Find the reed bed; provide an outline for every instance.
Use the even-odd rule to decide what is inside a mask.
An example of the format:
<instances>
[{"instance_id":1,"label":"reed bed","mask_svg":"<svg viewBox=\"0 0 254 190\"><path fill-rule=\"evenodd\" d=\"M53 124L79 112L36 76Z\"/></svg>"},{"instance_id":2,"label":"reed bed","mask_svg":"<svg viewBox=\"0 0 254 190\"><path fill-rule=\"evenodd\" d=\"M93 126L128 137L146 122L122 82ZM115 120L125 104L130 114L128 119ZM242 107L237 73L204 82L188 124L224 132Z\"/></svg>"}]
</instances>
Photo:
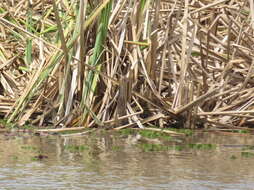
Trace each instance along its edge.
<instances>
[{"instance_id":1,"label":"reed bed","mask_svg":"<svg viewBox=\"0 0 254 190\"><path fill-rule=\"evenodd\" d=\"M254 29L254 6L252 0L159 0L155 1L147 0L85 0L81 1L73 0L50 0L46 1L36 0L1 0L0 9L0 115L9 123L17 123L20 127L28 122L38 126L71 127L99 127L119 129L136 126L143 128L148 126L193 128L200 127L241 127L252 126L254 122Z\"/></svg>"}]
</instances>

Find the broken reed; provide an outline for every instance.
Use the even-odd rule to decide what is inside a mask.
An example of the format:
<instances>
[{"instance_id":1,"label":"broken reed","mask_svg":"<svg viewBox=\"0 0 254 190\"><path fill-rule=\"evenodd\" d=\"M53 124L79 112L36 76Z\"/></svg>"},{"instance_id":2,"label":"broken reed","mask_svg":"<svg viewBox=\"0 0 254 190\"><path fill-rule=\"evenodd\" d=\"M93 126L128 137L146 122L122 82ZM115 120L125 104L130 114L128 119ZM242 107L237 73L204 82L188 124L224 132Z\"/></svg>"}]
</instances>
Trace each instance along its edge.
<instances>
[{"instance_id":1,"label":"broken reed","mask_svg":"<svg viewBox=\"0 0 254 190\"><path fill-rule=\"evenodd\" d=\"M0 114L10 122L16 122L20 125L30 122L37 125L72 126L96 126L114 127L118 129L135 126L142 128L148 125L158 125L162 127L177 125L193 128L197 125L222 126L226 127L251 125L254 121L253 104L253 76L254 8L252 1L242 0L193 1L133 0L77 1L71 0L55 1L25 1L19 2L7 0L2 0L0 7Z\"/></svg>"}]
</instances>

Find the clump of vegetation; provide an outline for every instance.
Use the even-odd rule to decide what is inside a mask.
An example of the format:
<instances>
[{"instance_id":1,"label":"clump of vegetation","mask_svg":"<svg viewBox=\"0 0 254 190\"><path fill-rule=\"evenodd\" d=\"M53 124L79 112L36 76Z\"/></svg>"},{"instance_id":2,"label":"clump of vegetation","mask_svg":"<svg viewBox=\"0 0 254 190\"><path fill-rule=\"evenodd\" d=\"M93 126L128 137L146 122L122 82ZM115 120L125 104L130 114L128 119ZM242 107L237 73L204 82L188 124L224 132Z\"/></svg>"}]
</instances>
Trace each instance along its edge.
<instances>
[{"instance_id":1,"label":"clump of vegetation","mask_svg":"<svg viewBox=\"0 0 254 190\"><path fill-rule=\"evenodd\" d=\"M237 159L237 156L233 155L232 156L231 154L230 159L233 160Z\"/></svg>"},{"instance_id":2,"label":"clump of vegetation","mask_svg":"<svg viewBox=\"0 0 254 190\"><path fill-rule=\"evenodd\" d=\"M169 135L165 133L161 132L153 131L146 130L143 130L139 131L139 134L144 137L154 139L156 138L166 140L172 140L172 137Z\"/></svg>"},{"instance_id":3,"label":"clump of vegetation","mask_svg":"<svg viewBox=\"0 0 254 190\"><path fill-rule=\"evenodd\" d=\"M28 146L21 146L21 149L25 150L34 151L38 151L38 148L34 146L26 145Z\"/></svg>"},{"instance_id":4,"label":"clump of vegetation","mask_svg":"<svg viewBox=\"0 0 254 190\"><path fill-rule=\"evenodd\" d=\"M249 130L245 130L241 129L242 130L233 130L234 133L246 134L251 132Z\"/></svg>"},{"instance_id":5,"label":"clump of vegetation","mask_svg":"<svg viewBox=\"0 0 254 190\"><path fill-rule=\"evenodd\" d=\"M32 130L36 128L34 125L28 124L26 124L24 125L23 126L24 129Z\"/></svg>"},{"instance_id":6,"label":"clump of vegetation","mask_svg":"<svg viewBox=\"0 0 254 190\"><path fill-rule=\"evenodd\" d=\"M169 141L173 139L172 138L169 134L165 133L162 131L154 131L148 130L142 129L144 130L138 130L130 128L126 128L128 129L123 129L118 132L123 136L125 136L137 134L141 135L143 137L153 139L158 139L165 140Z\"/></svg>"},{"instance_id":7,"label":"clump of vegetation","mask_svg":"<svg viewBox=\"0 0 254 190\"><path fill-rule=\"evenodd\" d=\"M252 152L241 152L241 156L247 158L254 157L254 153Z\"/></svg>"},{"instance_id":8,"label":"clump of vegetation","mask_svg":"<svg viewBox=\"0 0 254 190\"><path fill-rule=\"evenodd\" d=\"M171 147L165 145L157 144L146 143L142 143L137 146L143 151L146 152L152 152L165 151L171 149Z\"/></svg>"},{"instance_id":9,"label":"clump of vegetation","mask_svg":"<svg viewBox=\"0 0 254 190\"><path fill-rule=\"evenodd\" d=\"M253 17L254 11L251 7L251 1L236 0L214 1L157 1L138 0L128 1L123 0L83 1L66 0L62 1L44 1L38 0L19 2L7 0L0 0L0 115L7 119L7 125L14 123L21 127L28 122L36 126L59 125L76 127L77 126L114 126L118 129L122 128L152 124L168 125L168 122L177 123L188 128L195 128L196 124L201 122L207 122L211 125L230 126L246 126L253 123L254 105L249 102L253 97L253 82L252 77L254 36Z\"/></svg>"},{"instance_id":10,"label":"clump of vegetation","mask_svg":"<svg viewBox=\"0 0 254 190\"><path fill-rule=\"evenodd\" d=\"M190 136L193 135L194 131L190 129L184 129L170 128L170 130L180 133L182 133L186 135L186 136Z\"/></svg>"},{"instance_id":11,"label":"clump of vegetation","mask_svg":"<svg viewBox=\"0 0 254 190\"><path fill-rule=\"evenodd\" d=\"M161 151L174 150L179 151L191 149L196 150L212 150L216 148L216 145L214 144L196 144L178 145L173 145L169 146L158 144L144 143L142 143L138 145L140 148L146 152L155 151Z\"/></svg>"},{"instance_id":12,"label":"clump of vegetation","mask_svg":"<svg viewBox=\"0 0 254 190\"><path fill-rule=\"evenodd\" d=\"M89 147L84 145L65 145L64 148L65 149L73 153L80 152L87 150L89 150Z\"/></svg>"},{"instance_id":13,"label":"clump of vegetation","mask_svg":"<svg viewBox=\"0 0 254 190\"><path fill-rule=\"evenodd\" d=\"M118 151L122 149L122 147L120 146L112 146L111 149L112 147L112 151Z\"/></svg>"},{"instance_id":14,"label":"clump of vegetation","mask_svg":"<svg viewBox=\"0 0 254 190\"><path fill-rule=\"evenodd\" d=\"M199 150L209 150L217 148L216 147L216 145L214 144L189 144L188 143L187 148Z\"/></svg>"},{"instance_id":15,"label":"clump of vegetation","mask_svg":"<svg viewBox=\"0 0 254 190\"><path fill-rule=\"evenodd\" d=\"M10 122L9 122L5 119L0 119L0 129L1 127L9 129L12 128L18 128L18 125L16 123ZM35 129L35 126L31 124L29 124L28 122L26 123L21 127L24 129Z\"/></svg>"},{"instance_id":16,"label":"clump of vegetation","mask_svg":"<svg viewBox=\"0 0 254 190\"><path fill-rule=\"evenodd\" d=\"M244 150L254 150L254 145L248 145L243 148L241 149Z\"/></svg>"},{"instance_id":17,"label":"clump of vegetation","mask_svg":"<svg viewBox=\"0 0 254 190\"><path fill-rule=\"evenodd\" d=\"M126 128L128 129L123 129L119 131L120 134L124 136L126 136L136 134L137 131L131 128Z\"/></svg>"},{"instance_id":18,"label":"clump of vegetation","mask_svg":"<svg viewBox=\"0 0 254 190\"><path fill-rule=\"evenodd\" d=\"M180 151L184 150L185 146L184 148L184 145L175 145L170 147L172 148L171 149L178 151Z\"/></svg>"},{"instance_id":19,"label":"clump of vegetation","mask_svg":"<svg viewBox=\"0 0 254 190\"><path fill-rule=\"evenodd\" d=\"M18 161L18 156L14 155L13 156L12 154L11 159L16 161L17 159Z\"/></svg>"},{"instance_id":20,"label":"clump of vegetation","mask_svg":"<svg viewBox=\"0 0 254 190\"><path fill-rule=\"evenodd\" d=\"M37 157L33 157L32 156L31 161L38 161L39 159Z\"/></svg>"},{"instance_id":21,"label":"clump of vegetation","mask_svg":"<svg viewBox=\"0 0 254 190\"><path fill-rule=\"evenodd\" d=\"M0 119L0 128L11 128L15 126L15 124L13 123L8 123L6 119Z\"/></svg>"}]
</instances>

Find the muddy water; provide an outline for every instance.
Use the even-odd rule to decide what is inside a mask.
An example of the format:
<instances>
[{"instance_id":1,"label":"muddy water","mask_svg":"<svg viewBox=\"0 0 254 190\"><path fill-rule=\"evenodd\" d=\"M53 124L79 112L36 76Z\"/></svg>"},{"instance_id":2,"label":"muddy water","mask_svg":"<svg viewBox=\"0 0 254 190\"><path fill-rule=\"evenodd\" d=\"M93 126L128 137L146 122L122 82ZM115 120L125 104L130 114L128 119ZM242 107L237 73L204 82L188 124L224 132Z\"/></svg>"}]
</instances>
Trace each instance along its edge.
<instances>
[{"instance_id":1,"label":"muddy water","mask_svg":"<svg viewBox=\"0 0 254 190\"><path fill-rule=\"evenodd\" d=\"M121 136L114 134L104 133L102 134L92 134L88 136L80 137L44 136L34 136L27 134L21 134L13 136L13 134L0 134L0 189L37 190L51 190L70 189L75 190L84 189L103 190L107 189L146 190L211 190L254 190L254 157L252 154L254 151L250 145L254 145L254 136L250 135L233 135L209 133L196 134L186 139L174 139L171 143L177 144L183 146L192 143L203 143L217 145L210 149L186 148L181 150L175 149L170 149L162 151L151 151L140 148L139 144L144 143L154 143L158 145L159 141L143 139L138 136Z\"/></svg>"}]
</instances>

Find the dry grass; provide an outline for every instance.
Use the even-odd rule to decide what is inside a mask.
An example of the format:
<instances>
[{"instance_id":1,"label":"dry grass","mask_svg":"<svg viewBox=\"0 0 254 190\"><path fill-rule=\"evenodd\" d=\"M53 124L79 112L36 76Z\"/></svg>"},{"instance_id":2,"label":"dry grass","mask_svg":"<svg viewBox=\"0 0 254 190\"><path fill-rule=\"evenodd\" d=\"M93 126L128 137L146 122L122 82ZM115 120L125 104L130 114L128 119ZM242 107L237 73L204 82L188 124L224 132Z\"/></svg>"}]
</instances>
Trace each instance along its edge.
<instances>
[{"instance_id":1,"label":"dry grass","mask_svg":"<svg viewBox=\"0 0 254 190\"><path fill-rule=\"evenodd\" d=\"M254 66L254 9L253 1L243 0L184 0L159 0L155 2L148 0L126 0L82 1L68 0L32 1L2 0L0 7L0 114L10 122L16 122L20 125L29 122L37 125L72 126L95 126L111 127L119 129L134 126L142 128L149 125L156 125L162 127L177 125L192 128L198 125L233 127L253 125L254 119L254 78L253 74Z\"/></svg>"}]
</instances>

